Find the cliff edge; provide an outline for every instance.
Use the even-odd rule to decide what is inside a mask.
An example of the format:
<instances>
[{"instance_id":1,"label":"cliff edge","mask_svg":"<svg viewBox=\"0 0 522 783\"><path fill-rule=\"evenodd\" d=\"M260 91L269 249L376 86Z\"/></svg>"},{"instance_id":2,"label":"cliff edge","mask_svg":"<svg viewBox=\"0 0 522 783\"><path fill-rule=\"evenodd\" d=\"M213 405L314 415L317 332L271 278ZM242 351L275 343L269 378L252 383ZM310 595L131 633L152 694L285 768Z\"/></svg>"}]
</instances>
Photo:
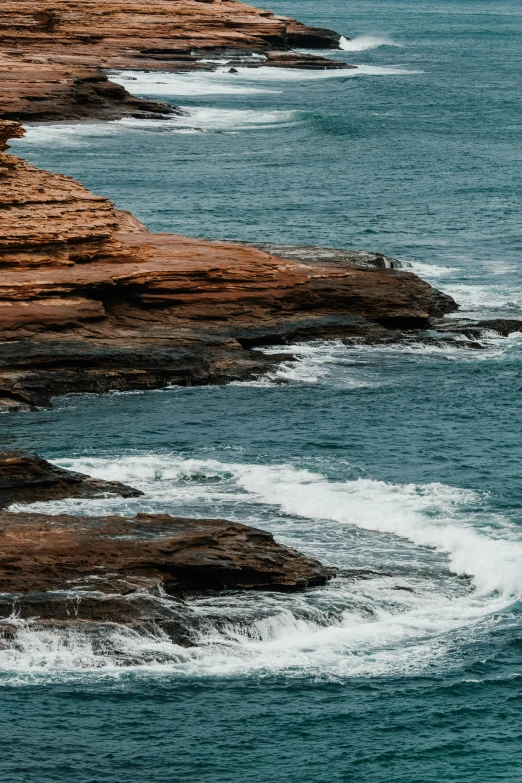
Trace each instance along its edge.
<instances>
[{"instance_id":1,"label":"cliff edge","mask_svg":"<svg viewBox=\"0 0 522 783\"><path fill-rule=\"evenodd\" d=\"M311 28L292 19L254 8L234 0L161 0L108 2L104 0L38 0L3 0L0 11L0 118L24 121L39 121L81 119L118 119L124 116L153 117L175 111L168 104L133 97L123 87L110 81L105 73L106 69L169 70L177 71L215 68L211 61L212 55L230 58L231 63L257 67L261 65L309 68L346 68L346 64L310 54L293 52L291 47L320 48L338 48L339 34L320 28Z\"/></svg>"},{"instance_id":2,"label":"cliff edge","mask_svg":"<svg viewBox=\"0 0 522 783\"><path fill-rule=\"evenodd\" d=\"M382 256L361 253L315 254L284 258L251 246L199 240L171 234L151 234L130 214L116 210L108 199L93 194L72 178L44 171L5 151L7 140L24 132L17 122L0 121L0 220L0 406L10 410L50 404L51 397L65 393L157 388L171 384L222 383L256 376L273 366L278 358L250 350L255 346L287 343L300 339L358 337L362 339L388 339L400 330L426 328L430 319L456 309L454 301L411 273L382 266Z\"/></svg>"}]
</instances>

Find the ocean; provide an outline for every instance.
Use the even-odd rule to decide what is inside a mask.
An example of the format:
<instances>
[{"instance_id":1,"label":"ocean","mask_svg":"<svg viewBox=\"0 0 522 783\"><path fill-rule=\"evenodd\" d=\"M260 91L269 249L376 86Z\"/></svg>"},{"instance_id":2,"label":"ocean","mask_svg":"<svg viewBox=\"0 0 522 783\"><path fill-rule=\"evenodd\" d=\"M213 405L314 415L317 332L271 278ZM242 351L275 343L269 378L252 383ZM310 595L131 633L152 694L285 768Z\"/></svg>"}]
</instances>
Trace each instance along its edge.
<instances>
[{"instance_id":1,"label":"ocean","mask_svg":"<svg viewBox=\"0 0 522 783\"><path fill-rule=\"evenodd\" d=\"M198 644L181 649L161 635L111 627L104 636L39 630L21 622L17 644L0 648L0 770L8 783L266 783L273 778L289 783L509 783L520 780L522 611L521 332L506 338L485 331L480 350L471 342L349 347L337 341L288 346L299 359L256 381L220 386L57 398L53 409L1 417L0 438L7 448L28 448L65 467L128 483L145 491L143 498L57 501L23 508L84 514L154 512L230 518L270 530L278 540L355 575L300 594L222 594L183 606L198 628ZM122 72L112 76L135 94L158 97L187 109L185 118L35 126L12 149L41 167L72 175L141 219L149 229L205 237L367 249L394 256L461 304L458 316L522 318L520 218L522 99L519 87L522 7L503 0L355 0L349 3L277 0L270 9L351 37L333 56L361 67L342 73L261 69L185 74Z\"/></svg>"}]
</instances>

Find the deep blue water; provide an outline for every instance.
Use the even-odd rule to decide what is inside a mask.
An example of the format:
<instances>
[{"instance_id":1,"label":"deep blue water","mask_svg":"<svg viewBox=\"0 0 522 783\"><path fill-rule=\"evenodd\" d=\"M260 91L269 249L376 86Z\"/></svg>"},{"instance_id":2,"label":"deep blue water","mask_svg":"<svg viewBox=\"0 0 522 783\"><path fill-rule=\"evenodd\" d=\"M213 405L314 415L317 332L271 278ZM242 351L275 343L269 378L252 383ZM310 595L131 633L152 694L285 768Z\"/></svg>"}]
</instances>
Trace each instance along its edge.
<instances>
[{"instance_id":1,"label":"deep blue water","mask_svg":"<svg viewBox=\"0 0 522 783\"><path fill-rule=\"evenodd\" d=\"M370 567L382 575L359 581L341 580L299 596L227 595L199 601L189 610L206 622L198 646L183 651L164 638L115 629L99 646L86 634L61 635L22 626L18 648L0 650L0 768L12 783L263 783L274 778L289 783L488 783L520 780L522 615L521 337L484 337L484 350L426 347L349 348L333 342L293 348L302 358L256 384L58 399L53 410L2 418L0 436L7 445L32 449L61 464L137 485L147 494L136 500L65 501L37 506L52 511L133 513L142 510L235 518L270 529L278 539L340 567ZM334 55L364 67L346 77L251 71L202 75L121 74L117 78L139 94L162 95L191 112L184 120L34 128L14 149L39 165L70 174L140 217L149 228L203 236L361 247L396 255L462 303L463 313L521 315L520 63L522 8L501 0L330 2L322 5L302 0L270 7L356 38L351 50Z\"/></svg>"}]
</instances>

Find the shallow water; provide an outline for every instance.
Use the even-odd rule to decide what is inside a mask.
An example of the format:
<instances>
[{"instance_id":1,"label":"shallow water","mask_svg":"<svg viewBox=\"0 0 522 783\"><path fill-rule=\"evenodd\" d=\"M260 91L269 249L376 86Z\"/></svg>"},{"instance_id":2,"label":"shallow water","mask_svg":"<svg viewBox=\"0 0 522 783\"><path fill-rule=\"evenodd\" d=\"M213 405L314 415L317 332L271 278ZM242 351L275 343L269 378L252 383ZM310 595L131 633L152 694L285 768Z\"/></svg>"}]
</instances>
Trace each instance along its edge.
<instances>
[{"instance_id":1,"label":"shallow water","mask_svg":"<svg viewBox=\"0 0 522 783\"><path fill-rule=\"evenodd\" d=\"M485 334L483 349L436 345L350 348L334 342L290 347L299 358L257 382L218 387L64 398L50 411L0 419L0 433L7 446L29 448L64 466L128 482L146 492L140 499L68 500L32 508L79 513L156 511L237 519L271 530L278 539L340 568L373 570L363 579L336 579L325 587L294 596L232 594L199 601L189 608L200 637L194 648L180 649L159 634L145 637L114 627L103 639L22 629L18 647L0 650L3 769L14 783L160 781L263 783L274 776L289 783L518 781L522 564L520 446L521 334L506 339ZM520 96L516 83L522 12L514 3L452 2L328 2L324 8L303 0L270 7L353 37L335 56L362 66L358 72L303 74L265 69L182 75L124 73L115 77L138 94L162 96L190 112L182 119L36 128L13 147L39 165L71 174L141 218L149 228L202 236L360 247L397 256L458 300L468 314L520 316Z\"/></svg>"}]
</instances>

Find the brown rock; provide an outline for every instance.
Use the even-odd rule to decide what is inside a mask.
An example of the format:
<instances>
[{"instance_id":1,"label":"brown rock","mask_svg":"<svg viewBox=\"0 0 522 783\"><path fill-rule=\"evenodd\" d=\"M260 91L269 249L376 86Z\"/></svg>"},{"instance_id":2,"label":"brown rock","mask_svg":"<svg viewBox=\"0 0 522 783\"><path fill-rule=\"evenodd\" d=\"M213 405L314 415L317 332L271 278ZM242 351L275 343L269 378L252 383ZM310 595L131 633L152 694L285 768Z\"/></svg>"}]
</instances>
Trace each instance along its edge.
<instances>
[{"instance_id":1,"label":"brown rock","mask_svg":"<svg viewBox=\"0 0 522 783\"><path fill-rule=\"evenodd\" d=\"M0 451L0 509L15 503L30 503L40 501L56 500L71 497L93 498L114 494L124 497L134 497L142 495L142 492L118 482L111 482L92 478L86 475L66 470L50 463L37 455L20 451Z\"/></svg>"},{"instance_id":2,"label":"brown rock","mask_svg":"<svg viewBox=\"0 0 522 783\"><path fill-rule=\"evenodd\" d=\"M134 98L122 87L108 80L102 69L157 69L162 70L213 69L212 64L200 62L213 53L230 57L231 65L238 64L315 68L345 68L346 64L307 54L288 52L290 46L329 48L338 48L339 35L333 31L307 27L292 19L256 9L233 0L179 0L174 3L167 0L129 0L114 2L103 0L37 0L3 0L0 11L0 117L27 121L94 118L115 119L125 116L148 117L177 110L164 103ZM249 53L265 54L267 61L244 59Z\"/></svg>"},{"instance_id":3,"label":"brown rock","mask_svg":"<svg viewBox=\"0 0 522 783\"><path fill-rule=\"evenodd\" d=\"M184 114L180 110L169 104L153 100L137 98L129 93L121 86L109 80L106 74L99 68L65 64L57 62L38 61L31 57L1 53L0 58L0 117L26 121L49 121L94 119L113 120L126 116L149 118L173 114Z\"/></svg>"},{"instance_id":4,"label":"brown rock","mask_svg":"<svg viewBox=\"0 0 522 783\"><path fill-rule=\"evenodd\" d=\"M167 593L175 595L191 591L202 592L226 589L247 589L289 591L325 584L331 573L317 561L275 542L271 533L234 522L217 519L188 519L162 515L138 514L135 518L55 516L0 512L0 593L15 594L45 593L52 591L95 591L115 596L161 585Z\"/></svg>"},{"instance_id":5,"label":"brown rock","mask_svg":"<svg viewBox=\"0 0 522 783\"><path fill-rule=\"evenodd\" d=\"M48 405L52 396L64 393L156 388L170 384L198 384L254 377L279 361L248 349L256 345L288 343L299 339L356 337L367 339L390 339L398 330L426 328L430 319L456 309L455 302L411 273L387 267L383 255L304 248L268 248L272 253L247 245L198 240L170 234L150 234L130 213L118 212L106 198L96 196L69 177L44 172L11 155L0 154L0 328L0 404L12 410L13 405ZM0 122L0 139L20 133L16 124Z\"/></svg>"}]
</instances>

